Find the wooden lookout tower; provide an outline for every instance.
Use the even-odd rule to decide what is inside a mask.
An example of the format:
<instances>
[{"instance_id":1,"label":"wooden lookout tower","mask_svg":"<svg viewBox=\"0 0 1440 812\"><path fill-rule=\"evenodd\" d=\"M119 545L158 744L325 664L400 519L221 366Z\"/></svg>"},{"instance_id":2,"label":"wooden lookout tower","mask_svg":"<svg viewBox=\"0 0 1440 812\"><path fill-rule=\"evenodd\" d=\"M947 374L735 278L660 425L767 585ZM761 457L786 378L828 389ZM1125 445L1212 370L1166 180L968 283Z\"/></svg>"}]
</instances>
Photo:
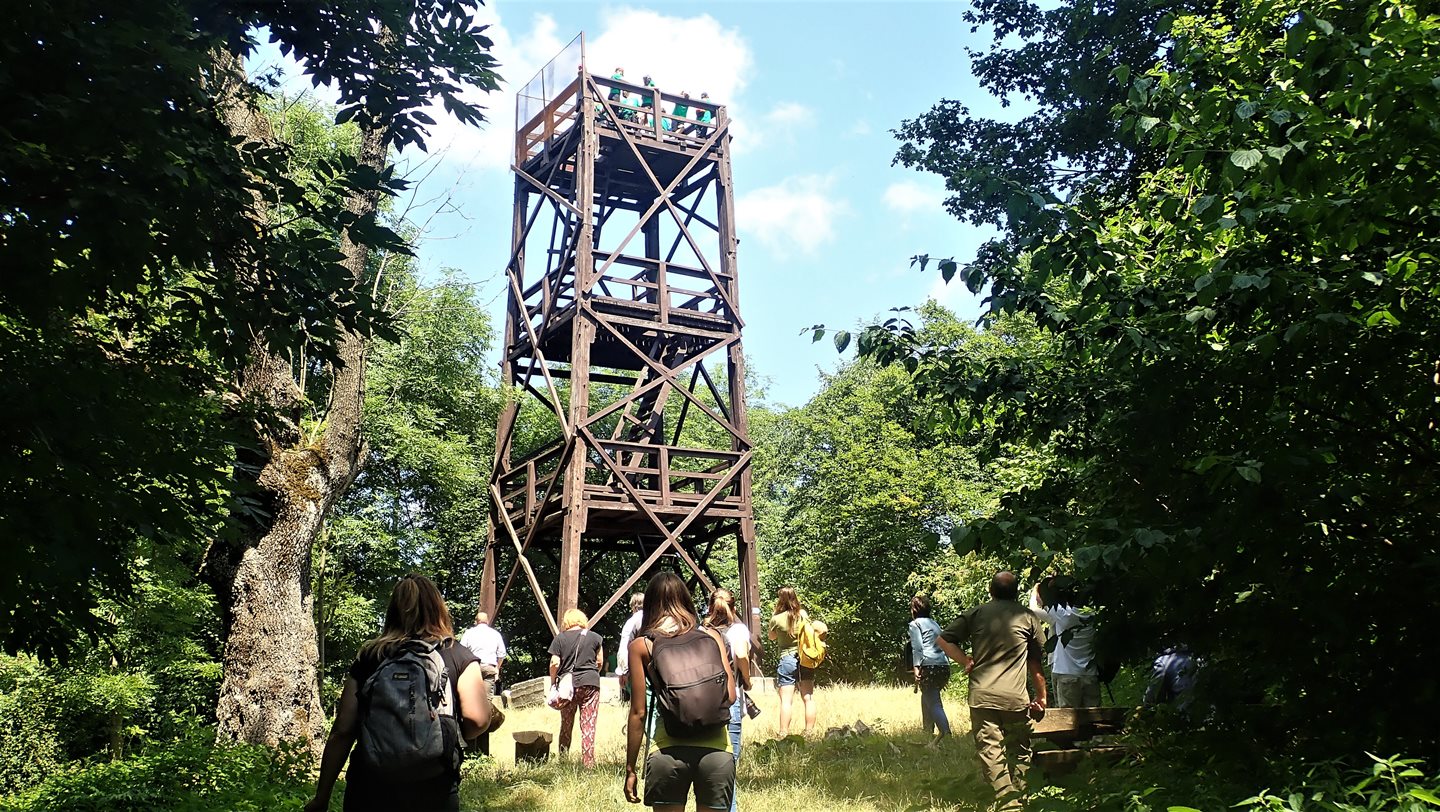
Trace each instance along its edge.
<instances>
[{"instance_id":1,"label":"wooden lookout tower","mask_svg":"<svg viewBox=\"0 0 1440 812\"><path fill-rule=\"evenodd\" d=\"M576 605L591 610L592 626L656 566L677 566L694 587L715 588L717 558L737 562L739 595L748 611L758 605L749 443L738 292L729 124L725 107L665 89L591 73L582 34L519 94L513 159L514 207L502 376L522 394L499 418L489 540L483 568L482 607L497 616L518 588L530 590L553 633L561 612ZM541 411L555 423L550 437L528 449L516 426L522 407ZM547 557L559 583L544 583L533 563ZM601 561L610 575L597 591L591 575ZM734 554L711 555L733 543Z\"/></svg>"}]
</instances>

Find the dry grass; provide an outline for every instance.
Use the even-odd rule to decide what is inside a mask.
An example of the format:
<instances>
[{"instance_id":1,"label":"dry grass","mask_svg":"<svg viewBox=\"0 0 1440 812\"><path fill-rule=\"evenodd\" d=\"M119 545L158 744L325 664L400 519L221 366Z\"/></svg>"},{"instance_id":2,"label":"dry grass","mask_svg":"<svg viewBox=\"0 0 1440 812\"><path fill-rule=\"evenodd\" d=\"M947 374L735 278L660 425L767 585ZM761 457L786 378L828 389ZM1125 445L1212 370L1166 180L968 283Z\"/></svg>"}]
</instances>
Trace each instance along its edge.
<instances>
[{"instance_id":1,"label":"dry grass","mask_svg":"<svg viewBox=\"0 0 1440 812\"><path fill-rule=\"evenodd\" d=\"M776 740L779 699L774 693L756 696L763 712L759 718L746 721L738 776L740 808L746 812L807 812L811 810L878 810L981 809L988 798L968 736L968 713L961 698L946 697L956 737L938 747L927 747L928 739L919 729L919 699L911 690L893 687L826 685L817 690L820 730L861 721L875 730L870 736L836 739ZM597 767L588 771L578 765L578 729L572 753L537 766L515 765L511 732L518 730L558 730L558 713L544 707L513 711L491 744L496 761L470 766L462 790L463 808L477 810L639 810L625 802L622 790L625 707L615 702L601 705L597 734ZM796 719L792 731L803 726Z\"/></svg>"}]
</instances>

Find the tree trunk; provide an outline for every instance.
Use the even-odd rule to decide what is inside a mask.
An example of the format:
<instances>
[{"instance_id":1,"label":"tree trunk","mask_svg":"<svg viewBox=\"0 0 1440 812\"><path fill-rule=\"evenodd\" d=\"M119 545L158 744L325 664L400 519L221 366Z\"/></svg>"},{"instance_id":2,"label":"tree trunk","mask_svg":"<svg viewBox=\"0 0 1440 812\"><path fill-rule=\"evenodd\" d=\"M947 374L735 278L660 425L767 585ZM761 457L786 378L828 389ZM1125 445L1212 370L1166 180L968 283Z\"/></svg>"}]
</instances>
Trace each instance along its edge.
<instances>
[{"instance_id":1,"label":"tree trunk","mask_svg":"<svg viewBox=\"0 0 1440 812\"><path fill-rule=\"evenodd\" d=\"M361 432L366 338L347 331L339 341L329 400L319 436L307 436L298 427L305 396L294 379L290 362L257 340L237 383L240 396L259 416L246 427L253 433L253 445L239 452L238 478L250 477L264 511L254 511L236 538L212 544L204 567L221 606L225 639L217 717L222 738L272 745L303 738L318 758L325 731L318 687L318 647L311 589L311 553L328 513L360 473L366 450ZM268 121L243 93L243 67L228 54L216 60L220 75L229 77L230 84L219 92L224 118L236 134L252 140L273 139ZM362 283L369 250L341 235L344 264L357 284ZM378 171L384 164L383 131L363 132L360 160ZM354 195L346 206L356 214L374 213L379 194ZM257 223L265 223L265 203L257 197L254 212ZM233 258L237 275L251 272L242 258Z\"/></svg>"}]
</instances>

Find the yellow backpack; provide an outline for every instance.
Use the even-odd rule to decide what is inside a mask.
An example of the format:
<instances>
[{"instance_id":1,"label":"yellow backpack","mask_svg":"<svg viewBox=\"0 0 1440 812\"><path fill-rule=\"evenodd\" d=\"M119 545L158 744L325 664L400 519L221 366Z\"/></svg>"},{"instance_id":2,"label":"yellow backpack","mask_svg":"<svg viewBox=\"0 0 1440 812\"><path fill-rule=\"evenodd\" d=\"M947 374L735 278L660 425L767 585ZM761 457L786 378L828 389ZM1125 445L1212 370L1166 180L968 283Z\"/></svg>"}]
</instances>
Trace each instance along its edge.
<instances>
[{"instance_id":1,"label":"yellow backpack","mask_svg":"<svg viewBox=\"0 0 1440 812\"><path fill-rule=\"evenodd\" d=\"M805 610L800 611L800 626L796 639L799 666L813 669L823 663L826 655L826 643L820 637L813 622L809 619Z\"/></svg>"}]
</instances>

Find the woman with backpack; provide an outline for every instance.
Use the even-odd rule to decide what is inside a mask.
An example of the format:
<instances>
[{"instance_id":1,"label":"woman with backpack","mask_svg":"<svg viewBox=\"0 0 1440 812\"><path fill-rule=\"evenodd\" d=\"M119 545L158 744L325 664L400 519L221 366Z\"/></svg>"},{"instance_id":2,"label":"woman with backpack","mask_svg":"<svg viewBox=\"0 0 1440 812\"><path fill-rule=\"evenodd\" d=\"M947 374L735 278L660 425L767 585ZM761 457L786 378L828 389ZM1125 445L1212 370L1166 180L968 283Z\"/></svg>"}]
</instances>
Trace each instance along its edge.
<instances>
[{"instance_id":1,"label":"woman with backpack","mask_svg":"<svg viewBox=\"0 0 1440 812\"><path fill-rule=\"evenodd\" d=\"M646 725L646 687L648 682L660 721L654 725L654 750L645 757L644 803L660 812L683 812L693 785L697 809L731 810L736 769L727 728L737 695L736 682L725 640L717 631L700 625L688 588L677 574L664 570L651 578L645 591L642 626L629 650L631 702L627 725L625 795L628 802L639 803L639 764Z\"/></svg>"},{"instance_id":2,"label":"woman with backpack","mask_svg":"<svg viewBox=\"0 0 1440 812\"><path fill-rule=\"evenodd\" d=\"M928 736L932 729L937 730L940 739L949 738L951 731L941 695L950 678L949 660L945 653L938 647L936 642L942 630L938 623L931 617L930 601L922 595L915 595L910 602L912 620L908 627L913 672L921 699L921 713L922 727Z\"/></svg>"},{"instance_id":3,"label":"woman with backpack","mask_svg":"<svg viewBox=\"0 0 1440 812\"><path fill-rule=\"evenodd\" d=\"M818 712L814 698L814 669L800 665L797 640L800 635L802 625L809 620L801 606L796 591L791 587L782 587L777 593L775 612L770 622L768 638L779 644L779 656L775 669L775 679L781 703L778 724L780 738L787 737L791 719L794 694L798 685L804 708L804 733L808 737L816 727Z\"/></svg>"},{"instance_id":4,"label":"woman with backpack","mask_svg":"<svg viewBox=\"0 0 1440 812\"><path fill-rule=\"evenodd\" d=\"M587 628L589 619L583 611L572 607L562 615L563 631L553 639L549 649L551 655L549 669L551 687L559 686L563 678L568 675L572 684L571 701L560 703L561 718L558 750L563 754L570 749L577 708L580 718L582 765L588 768L595 765L596 726L599 706L600 672L603 662L603 642L600 636Z\"/></svg>"},{"instance_id":5,"label":"woman with backpack","mask_svg":"<svg viewBox=\"0 0 1440 812\"><path fill-rule=\"evenodd\" d=\"M734 596L729 590L721 588L714 591L711 596L705 626L722 634L728 643L732 654L736 680L739 684L735 701L731 708L728 729L733 759L738 767L742 747L741 742L742 723L747 711L747 692L751 691L750 672L750 631L740 620L734 606ZM730 812L737 812L737 792L732 791Z\"/></svg>"},{"instance_id":6,"label":"woman with backpack","mask_svg":"<svg viewBox=\"0 0 1440 812\"><path fill-rule=\"evenodd\" d=\"M442 594L430 579L413 573L402 578L393 589L381 635L362 646L344 682L332 729L325 743L315 797L305 807L306 812L327 810L336 780L346 761L350 760L343 809L347 812L411 809L432 812L459 810L461 739L472 740L488 729L491 717L486 688L476 656L453 639L453 623ZM430 706L415 708L390 687L401 682L414 684L425 679Z\"/></svg>"}]
</instances>

